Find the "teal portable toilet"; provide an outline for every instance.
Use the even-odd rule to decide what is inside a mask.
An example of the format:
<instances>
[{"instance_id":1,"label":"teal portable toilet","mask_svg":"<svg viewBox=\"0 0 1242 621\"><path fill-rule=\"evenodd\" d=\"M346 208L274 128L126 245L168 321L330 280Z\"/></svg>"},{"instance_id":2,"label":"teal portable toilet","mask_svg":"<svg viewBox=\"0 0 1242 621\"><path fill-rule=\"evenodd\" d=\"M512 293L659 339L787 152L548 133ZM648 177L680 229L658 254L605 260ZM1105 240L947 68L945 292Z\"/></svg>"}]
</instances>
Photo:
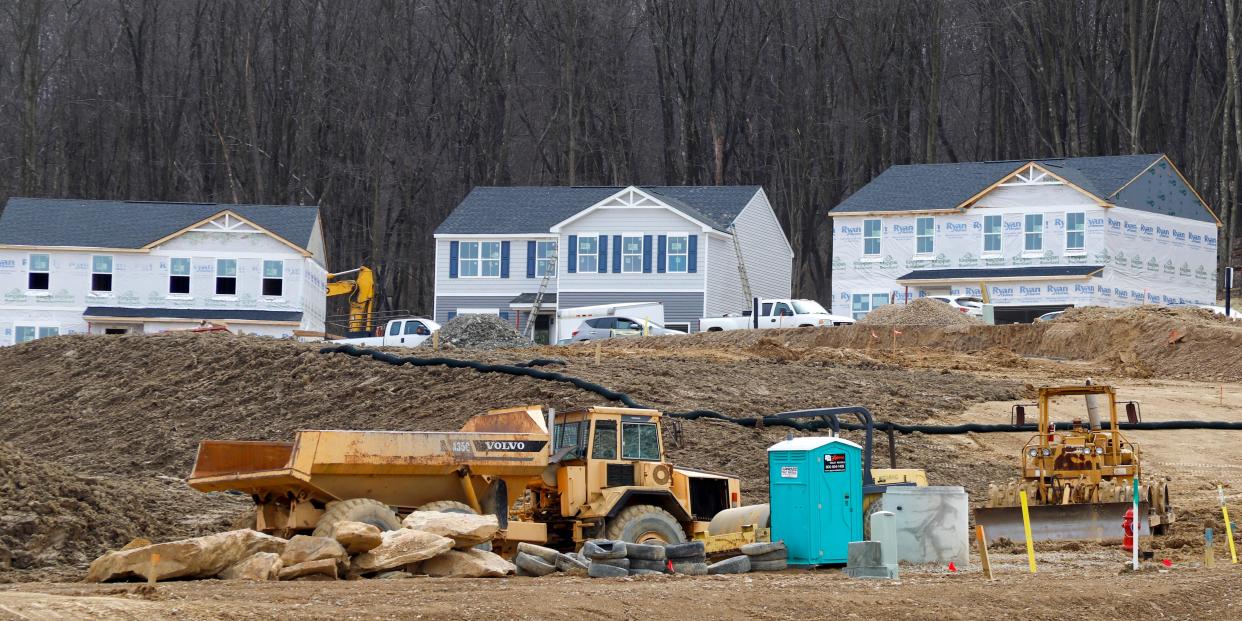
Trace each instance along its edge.
<instances>
[{"instance_id":1,"label":"teal portable toilet","mask_svg":"<svg viewBox=\"0 0 1242 621\"><path fill-rule=\"evenodd\" d=\"M844 564L847 560L848 542L863 540L862 513L863 498L860 445L835 437L801 437L786 440L768 448L771 539L784 541L788 549L788 564L796 565Z\"/></svg>"}]
</instances>

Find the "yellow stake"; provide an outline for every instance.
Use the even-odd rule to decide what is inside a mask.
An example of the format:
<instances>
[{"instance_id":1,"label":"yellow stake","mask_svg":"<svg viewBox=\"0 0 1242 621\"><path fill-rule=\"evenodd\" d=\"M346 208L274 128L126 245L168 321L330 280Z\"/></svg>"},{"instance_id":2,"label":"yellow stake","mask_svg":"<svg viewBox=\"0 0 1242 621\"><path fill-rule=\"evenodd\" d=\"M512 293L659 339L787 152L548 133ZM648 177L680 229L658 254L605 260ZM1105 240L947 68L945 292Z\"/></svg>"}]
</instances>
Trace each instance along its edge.
<instances>
[{"instance_id":1,"label":"yellow stake","mask_svg":"<svg viewBox=\"0 0 1242 621\"><path fill-rule=\"evenodd\" d=\"M1232 560L1232 563L1237 564L1238 560L1230 522L1222 486L1218 484L1218 496L1221 507L1228 542Z\"/></svg>"},{"instance_id":2,"label":"yellow stake","mask_svg":"<svg viewBox=\"0 0 1242 621\"><path fill-rule=\"evenodd\" d=\"M1024 525L1025 539L1029 565L1029 571L1033 574L1037 572L1030 521L1027 496L1025 490L1021 490L1020 495L1021 506Z\"/></svg>"}]
</instances>

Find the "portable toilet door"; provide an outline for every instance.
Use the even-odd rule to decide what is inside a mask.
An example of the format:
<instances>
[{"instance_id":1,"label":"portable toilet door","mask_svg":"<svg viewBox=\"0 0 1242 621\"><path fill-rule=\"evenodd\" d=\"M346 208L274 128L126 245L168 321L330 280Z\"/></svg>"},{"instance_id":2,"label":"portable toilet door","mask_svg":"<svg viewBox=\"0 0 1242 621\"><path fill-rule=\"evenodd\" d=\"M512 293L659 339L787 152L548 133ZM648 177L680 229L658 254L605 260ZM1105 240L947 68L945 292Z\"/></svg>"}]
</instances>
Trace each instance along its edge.
<instances>
[{"instance_id":1,"label":"portable toilet door","mask_svg":"<svg viewBox=\"0 0 1242 621\"><path fill-rule=\"evenodd\" d=\"M788 550L788 563L795 565L841 564L847 562L848 542L862 540L862 499L861 447L845 439L829 437L808 437L790 439L768 448L772 539L784 541Z\"/></svg>"}]
</instances>

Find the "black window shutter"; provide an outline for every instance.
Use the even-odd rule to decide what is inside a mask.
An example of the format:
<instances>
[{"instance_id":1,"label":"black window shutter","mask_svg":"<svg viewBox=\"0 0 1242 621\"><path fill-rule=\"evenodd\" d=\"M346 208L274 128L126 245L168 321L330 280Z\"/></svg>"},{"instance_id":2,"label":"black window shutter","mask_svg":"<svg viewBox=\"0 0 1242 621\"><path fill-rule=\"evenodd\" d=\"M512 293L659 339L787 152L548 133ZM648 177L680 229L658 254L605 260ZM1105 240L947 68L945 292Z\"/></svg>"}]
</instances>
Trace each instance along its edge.
<instances>
[{"instance_id":1,"label":"black window shutter","mask_svg":"<svg viewBox=\"0 0 1242 621\"><path fill-rule=\"evenodd\" d=\"M576 273L577 269L577 263L578 237L575 235L568 235L568 256L567 273Z\"/></svg>"},{"instance_id":2,"label":"black window shutter","mask_svg":"<svg viewBox=\"0 0 1242 621\"><path fill-rule=\"evenodd\" d=\"M534 278L536 275L536 254L537 242L532 240L527 242L526 278Z\"/></svg>"},{"instance_id":3,"label":"black window shutter","mask_svg":"<svg viewBox=\"0 0 1242 621\"><path fill-rule=\"evenodd\" d=\"M458 278L459 241L450 241L450 248L449 258L450 262L449 271L450 278Z\"/></svg>"}]
</instances>

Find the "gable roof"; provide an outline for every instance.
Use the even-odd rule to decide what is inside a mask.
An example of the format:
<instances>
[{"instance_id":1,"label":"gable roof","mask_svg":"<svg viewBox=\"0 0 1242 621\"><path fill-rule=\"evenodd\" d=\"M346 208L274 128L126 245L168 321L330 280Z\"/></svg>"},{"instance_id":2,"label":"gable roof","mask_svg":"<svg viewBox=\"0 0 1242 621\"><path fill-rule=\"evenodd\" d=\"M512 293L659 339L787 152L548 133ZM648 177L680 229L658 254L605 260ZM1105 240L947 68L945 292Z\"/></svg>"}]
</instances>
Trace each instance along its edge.
<instances>
[{"instance_id":1,"label":"gable roof","mask_svg":"<svg viewBox=\"0 0 1242 621\"><path fill-rule=\"evenodd\" d=\"M548 234L552 227L625 189L630 186L527 186L487 187L474 187L436 230L435 234ZM726 231L728 227L761 188L757 186L634 186L689 217L702 222L717 230Z\"/></svg>"},{"instance_id":2,"label":"gable roof","mask_svg":"<svg viewBox=\"0 0 1242 621\"><path fill-rule=\"evenodd\" d=\"M308 248L319 213L318 206L270 205L240 205L230 204L30 198L14 197L9 199L0 218L0 244L32 246L52 246L138 249L225 211L231 211L304 250Z\"/></svg>"},{"instance_id":3,"label":"gable roof","mask_svg":"<svg viewBox=\"0 0 1242 621\"><path fill-rule=\"evenodd\" d=\"M1203 208L1188 208L1184 205L1161 205L1145 196L1132 196L1120 193L1128 184L1161 160L1168 160L1163 154L1109 156L905 165L892 166L833 208L830 213L928 211L957 209L1012 173L1031 163L1037 164L1057 176L1104 201L1123 207L1210 222L1216 222L1215 215L1196 197L1195 204Z\"/></svg>"}]
</instances>

